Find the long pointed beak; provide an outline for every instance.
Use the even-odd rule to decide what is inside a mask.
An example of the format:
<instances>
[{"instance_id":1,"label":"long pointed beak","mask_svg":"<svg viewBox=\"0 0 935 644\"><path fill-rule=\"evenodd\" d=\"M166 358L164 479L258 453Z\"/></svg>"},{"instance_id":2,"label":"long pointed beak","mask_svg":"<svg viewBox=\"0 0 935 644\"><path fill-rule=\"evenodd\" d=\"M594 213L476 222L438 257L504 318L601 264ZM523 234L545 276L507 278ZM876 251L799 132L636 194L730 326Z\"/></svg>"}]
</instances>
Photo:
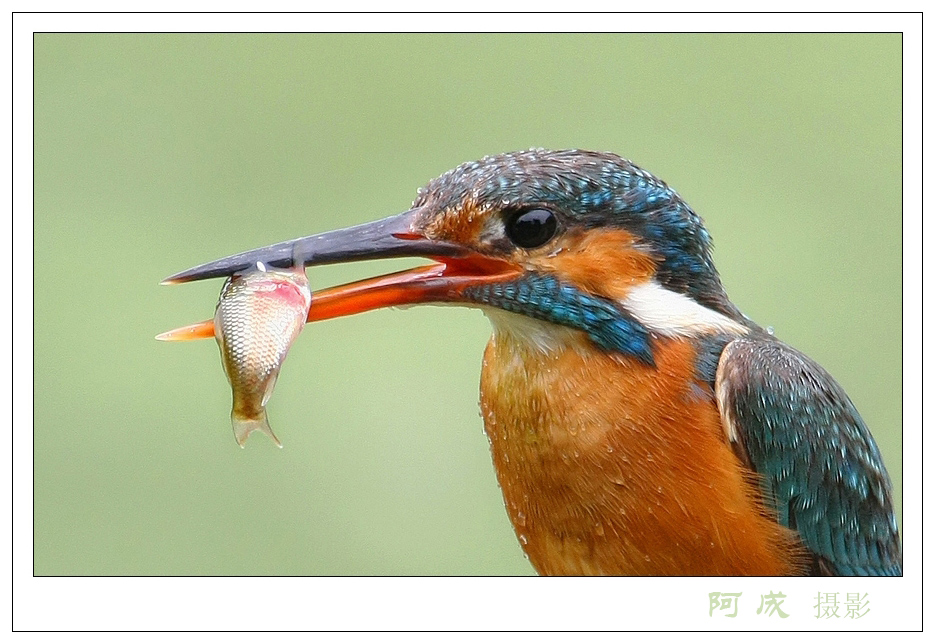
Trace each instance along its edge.
<instances>
[{"instance_id":1,"label":"long pointed beak","mask_svg":"<svg viewBox=\"0 0 935 644\"><path fill-rule=\"evenodd\" d=\"M284 242L230 256L194 267L171 276L163 280L162 284L174 284L219 277L225 277L253 266L258 262L275 267L286 268L301 263L306 266L395 257L417 256L434 258L463 256L468 253L463 247L454 244L426 239L417 230L418 209L414 209L381 220Z\"/></svg>"},{"instance_id":2,"label":"long pointed beak","mask_svg":"<svg viewBox=\"0 0 935 644\"><path fill-rule=\"evenodd\" d=\"M466 300L462 295L466 288L479 283L509 280L519 275L522 269L511 262L478 254L458 244L427 239L418 230L419 211L412 210L382 220L285 242L219 259L176 274L164 280L162 284L173 284L228 275L247 269L260 261L266 265L285 268L300 263L306 266L362 260L412 256L426 257L435 260L433 264L318 291L313 294L308 316L309 322L359 313L382 307L434 302L457 302ZM213 321L207 321L161 334L156 338L170 342L213 337Z\"/></svg>"}]
</instances>

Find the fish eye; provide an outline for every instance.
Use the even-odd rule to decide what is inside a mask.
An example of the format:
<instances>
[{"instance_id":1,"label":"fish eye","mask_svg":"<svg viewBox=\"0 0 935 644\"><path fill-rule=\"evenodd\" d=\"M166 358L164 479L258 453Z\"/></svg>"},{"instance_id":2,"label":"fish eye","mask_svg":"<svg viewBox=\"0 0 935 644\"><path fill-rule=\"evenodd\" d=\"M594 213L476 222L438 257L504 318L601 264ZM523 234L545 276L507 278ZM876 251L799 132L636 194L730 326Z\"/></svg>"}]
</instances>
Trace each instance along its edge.
<instances>
[{"instance_id":1,"label":"fish eye","mask_svg":"<svg viewBox=\"0 0 935 644\"><path fill-rule=\"evenodd\" d=\"M531 210L522 211L511 216L506 223L506 234L513 243L521 248L530 249L541 246L553 238L558 228L558 222L556 216L549 210L542 208L536 208Z\"/></svg>"}]
</instances>

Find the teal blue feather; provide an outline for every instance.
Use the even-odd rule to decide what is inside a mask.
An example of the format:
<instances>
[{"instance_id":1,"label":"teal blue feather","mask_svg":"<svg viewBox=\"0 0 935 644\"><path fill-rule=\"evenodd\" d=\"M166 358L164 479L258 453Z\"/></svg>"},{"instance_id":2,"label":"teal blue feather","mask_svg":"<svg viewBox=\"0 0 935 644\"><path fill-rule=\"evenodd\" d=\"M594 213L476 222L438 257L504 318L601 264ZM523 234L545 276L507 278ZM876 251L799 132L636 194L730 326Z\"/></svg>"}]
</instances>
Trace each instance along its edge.
<instances>
[{"instance_id":1,"label":"teal blue feather","mask_svg":"<svg viewBox=\"0 0 935 644\"><path fill-rule=\"evenodd\" d=\"M901 575L901 548L891 493L891 484L878 449L866 425L840 385L816 363L794 349L765 334L759 337L735 340L726 347L717 388L738 439L734 446L747 465L760 475L762 495L781 523L797 531L813 557L813 572L842 575Z\"/></svg>"}]
</instances>

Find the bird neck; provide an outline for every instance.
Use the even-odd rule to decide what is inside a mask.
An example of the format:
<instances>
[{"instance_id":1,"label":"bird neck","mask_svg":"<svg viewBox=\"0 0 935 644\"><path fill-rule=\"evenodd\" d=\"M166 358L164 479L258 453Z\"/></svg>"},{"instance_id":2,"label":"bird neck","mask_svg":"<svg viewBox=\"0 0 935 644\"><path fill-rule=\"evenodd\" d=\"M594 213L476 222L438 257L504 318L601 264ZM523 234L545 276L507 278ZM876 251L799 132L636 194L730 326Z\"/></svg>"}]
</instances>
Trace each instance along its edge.
<instances>
[{"instance_id":1,"label":"bird neck","mask_svg":"<svg viewBox=\"0 0 935 644\"><path fill-rule=\"evenodd\" d=\"M564 345L571 338L587 337L592 343L603 349L635 357L649 365L653 362L648 329L610 298L593 295L548 274L529 273L514 281L485 283L467 288L463 294L465 298L486 308L496 328L504 333L515 335L520 343L524 340L532 341L532 346L542 348L551 345L550 338ZM584 332L570 335L567 330Z\"/></svg>"},{"instance_id":2,"label":"bird neck","mask_svg":"<svg viewBox=\"0 0 935 644\"><path fill-rule=\"evenodd\" d=\"M517 346L527 345L540 351L591 344L601 350L634 358L649 366L654 366L654 338L663 337L702 338L713 335L745 335L753 325L738 312L736 317L729 316L686 295L670 290L651 277L641 280L625 280L595 292L561 279L553 274L530 272L515 280L485 282L470 286L460 293L465 302L480 306L488 314L498 333L513 337Z\"/></svg>"}]
</instances>

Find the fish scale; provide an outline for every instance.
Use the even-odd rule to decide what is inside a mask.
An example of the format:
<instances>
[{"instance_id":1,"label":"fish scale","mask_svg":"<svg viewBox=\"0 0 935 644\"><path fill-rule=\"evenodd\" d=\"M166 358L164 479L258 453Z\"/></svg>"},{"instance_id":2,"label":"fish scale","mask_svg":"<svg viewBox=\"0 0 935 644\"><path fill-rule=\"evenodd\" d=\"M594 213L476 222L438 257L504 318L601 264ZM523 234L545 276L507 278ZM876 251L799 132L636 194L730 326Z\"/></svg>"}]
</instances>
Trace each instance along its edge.
<instances>
[{"instance_id":1,"label":"fish scale","mask_svg":"<svg viewBox=\"0 0 935 644\"><path fill-rule=\"evenodd\" d=\"M224 283L217 307L214 322L215 336L219 346L224 370L232 389L232 405L231 420L236 440L242 447L252 431L263 431L281 448L281 443L270 428L265 407L273 390L278 374L292 344L304 327L311 300L308 282L304 270L270 270L259 263L256 269L234 275Z\"/></svg>"}]
</instances>

